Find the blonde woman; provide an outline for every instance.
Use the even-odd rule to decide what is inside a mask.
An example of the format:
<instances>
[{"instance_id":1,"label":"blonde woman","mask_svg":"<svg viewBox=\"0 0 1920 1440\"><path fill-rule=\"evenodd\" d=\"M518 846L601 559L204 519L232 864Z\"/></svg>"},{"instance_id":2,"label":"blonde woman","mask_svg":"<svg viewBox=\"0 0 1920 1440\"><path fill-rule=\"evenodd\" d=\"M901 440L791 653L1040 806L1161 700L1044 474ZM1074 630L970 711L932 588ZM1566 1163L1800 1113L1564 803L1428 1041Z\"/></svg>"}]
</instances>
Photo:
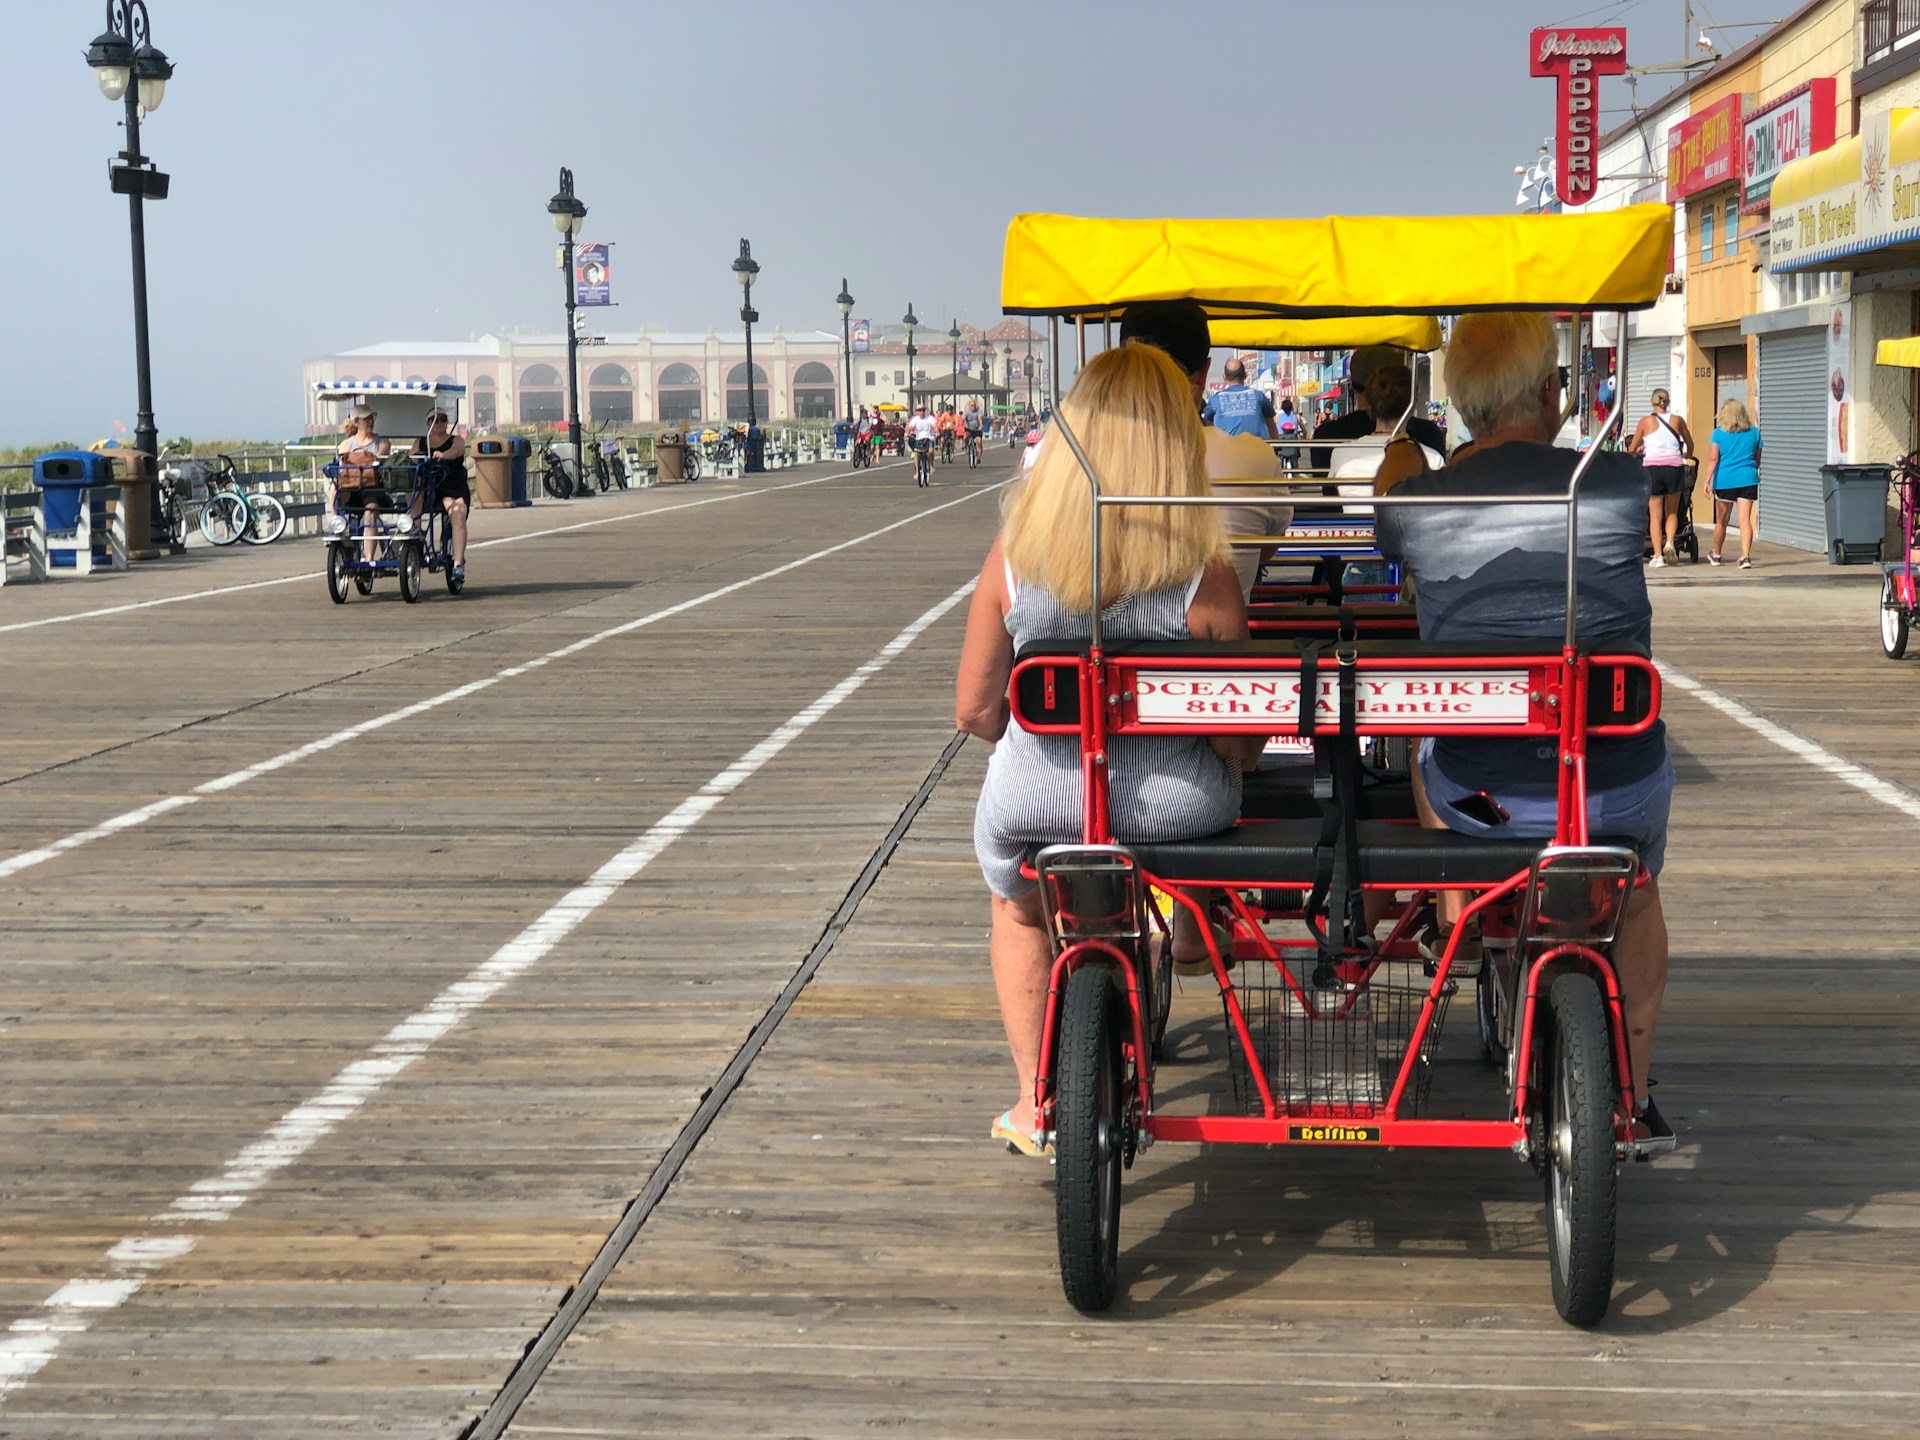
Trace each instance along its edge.
<instances>
[{"instance_id":1,"label":"blonde woman","mask_svg":"<svg viewBox=\"0 0 1920 1440\"><path fill-rule=\"evenodd\" d=\"M1716 511L1709 560L1715 566L1722 565L1723 542L1730 517L1738 510L1741 552L1737 567L1744 570L1752 568L1751 552L1757 528L1757 502L1763 441L1742 401L1730 398L1719 409L1706 454L1706 469Z\"/></svg>"},{"instance_id":2,"label":"blonde woman","mask_svg":"<svg viewBox=\"0 0 1920 1440\"><path fill-rule=\"evenodd\" d=\"M1089 636L1093 604L1087 484L1068 445L1042 446L1031 474L1007 491L1001 532L987 554L970 610L957 687L957 725L965 732L996 744L976 810L974 846L992 895L991 965L1018 1078L1018 1099L992 1126L992 1135L1028 1155L1046 1152L1034 1106L1035 1077L1051 954L1036 890L1020 869L1031 846L1081 839L1082 802L1080 745L1074 736L1039 736L1009 725L1008 683L1017 648L1031 640ZM1102 514L1102 624L1113 639L1240 640L1248 635L1244 604L1217 508L1115 507ZM1149 496L1207 495L1204 442L1188 379L1158 347L1128 345L1099 354L1082 372L1062 407L1109 494ZM1109 747L1112 826L1122 840L1190 838L1230 827L1238 817L1241 773L1261 752L1261 737L1122 737ZM1185 927L1175 943L1175 960L1191 960L1205 942Z\"/></svg>"},{"instance_id":3,"label":"blonde woman","mask_svg":"<svg viewBox=\"0 0 1920 1440\"><path fill-rule=\"evenodd\" d=\"M1687 482L1686 461L1693 456L1694 442L1684 417L1669 415L1670 393L1659 387L1650 394L1650 413L1642 418L1626 447L1629 453L1639 456L1649 483L1649 534L1654 554L1651 565L1664 566L1677 563L1676 541L1681 497Z\"/></svg>"},{"instance_id":4,"label":"blonde woman","mask_svg":"<svg viewBox=\"0 0 1920 1440\"><path fill-rule=\"evenodd\" d=\"M364 491L359 498L363 503L362 560L371 564L376 558L378 513L387 502L378 466L389 454L391 442L375 437L376 412L363 403L356 403L350 412L346 437L337 447L339 469L334 493L329 493L329 507L332 512L336 492ZM340 493L340 526L344 529L344 515L350 499Z\"/></svg>"}]
</instances>

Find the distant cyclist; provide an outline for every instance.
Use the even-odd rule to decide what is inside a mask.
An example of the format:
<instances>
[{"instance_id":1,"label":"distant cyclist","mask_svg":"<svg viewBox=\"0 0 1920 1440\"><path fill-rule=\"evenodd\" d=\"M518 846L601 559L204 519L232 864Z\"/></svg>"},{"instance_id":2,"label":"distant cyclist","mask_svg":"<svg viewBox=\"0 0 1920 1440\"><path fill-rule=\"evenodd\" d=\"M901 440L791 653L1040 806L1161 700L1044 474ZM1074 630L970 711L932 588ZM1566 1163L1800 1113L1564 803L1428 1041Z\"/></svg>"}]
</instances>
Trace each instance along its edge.
<instances>
[{"instance_id":1,"label":"distant cyclist","mask_svg":"<svg viewBox=\"0 0 1920 1440\"><path fill-rule=\"evenodd\" d=\"M938 422L927 413L926 406L920 405L907 426L908 438L915 454L917 484L922 487L930 486L934 445L939 433Z\"/></svg>"},{"instance_id":2,"label":"distant cyclist","mask_svg":"<svg viewBox=\"0 0 1920 1440\"><path fill-rule=\"evenodd\" d=\"M981 461L985 432L985 418L979 407L978 402L969 401L964 418L964 430L970 463L977 464Z\"/></svg>"},{"instance_id":3,"label":"distant cyclist","mask_svg":"<svg viewBox=\"0 0 1920 1440\"><path fill-rule=\"evenodd\" d=\"M951 463L959 425L959 418L950 407L941 407L936 422L937 433L943 463Z\"/></svg>"}]
</instances>

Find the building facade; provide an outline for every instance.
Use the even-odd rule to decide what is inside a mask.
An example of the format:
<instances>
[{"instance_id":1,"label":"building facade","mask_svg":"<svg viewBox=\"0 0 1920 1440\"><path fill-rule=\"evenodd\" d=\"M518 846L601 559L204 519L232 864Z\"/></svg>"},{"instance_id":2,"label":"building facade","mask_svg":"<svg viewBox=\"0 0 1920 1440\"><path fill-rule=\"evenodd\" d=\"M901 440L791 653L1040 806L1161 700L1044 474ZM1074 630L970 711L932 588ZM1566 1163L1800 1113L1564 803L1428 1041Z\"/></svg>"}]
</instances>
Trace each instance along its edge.
<instances>
[{"instance_id":1,"label":"building facade","mask_svg":"<svg viewBox=\"0 0 1920 1440\"><path fill-rule=\"evenodd\" d=\"M334 406L313 398L314 383L425 380L466 385L469 401L461 422L478 427L565 423L567 345L562 335L485 335L470 342L384 342L309 361L303 369L306 433L327 433L339 425ZM645 332L601 336L579 348L580 419L589 426L681 425L746 419L749 384L744 334ZM835 333L768 331L754 335L752 385L757 418L774 421L836 418L845 407L841 337Z\"/></svg>"},{"instance_id":2,"label":"building facade","mask_svg":"<svg viewBox=\"0 0 1920 1440\"><path fill-rule=\"evenodd\" d=\"M916 403L923 398L932 403L953 392L954 343L945 328L928 322L915 329L910 388L906 333L902 325L866 325L866 350L856 349L851 358L855 405L869 408L882 403L907 404L910 389ZM1045 332L1016 317L985 328L960 322L961 390L978 395L983 375L991 389L996 403L1026 404L1030 380L1036 407L1043 398L1049 354Z\"/></svg>"}]
</instances>

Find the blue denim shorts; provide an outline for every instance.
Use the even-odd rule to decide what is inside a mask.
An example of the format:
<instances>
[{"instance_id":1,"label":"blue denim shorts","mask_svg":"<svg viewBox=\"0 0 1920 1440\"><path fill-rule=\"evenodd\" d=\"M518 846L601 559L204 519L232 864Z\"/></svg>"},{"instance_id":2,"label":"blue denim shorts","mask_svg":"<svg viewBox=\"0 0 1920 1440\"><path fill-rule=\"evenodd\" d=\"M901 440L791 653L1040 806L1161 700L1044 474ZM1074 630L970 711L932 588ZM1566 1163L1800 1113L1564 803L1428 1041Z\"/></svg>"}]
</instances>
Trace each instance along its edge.
<instances>
[{"instance_id":1,"label":"blue denim shorts","mask_svg":"<svg viewBox=\"0 0 1920 1440\"><path fill-rule=\"evenodd\" d=\"M1648 874L1657 878L1663 867L1675 774L1670 759L1655 774L1642 781L1610 790L1590 790L1587 799L1589 835L1596 837L1618 837L1631 839ZM1462 834L1501 839L1551 839L1557 828L1557 798L1551 795L1491 796L1508 817L1504 823L1491 826L1456 809L1454 804L1476 793L1450 780L1433 760L1434 739L1426 738L1420 744L1418 762L1429 803L1448 828Z\"/></svg>"}]
</instances>

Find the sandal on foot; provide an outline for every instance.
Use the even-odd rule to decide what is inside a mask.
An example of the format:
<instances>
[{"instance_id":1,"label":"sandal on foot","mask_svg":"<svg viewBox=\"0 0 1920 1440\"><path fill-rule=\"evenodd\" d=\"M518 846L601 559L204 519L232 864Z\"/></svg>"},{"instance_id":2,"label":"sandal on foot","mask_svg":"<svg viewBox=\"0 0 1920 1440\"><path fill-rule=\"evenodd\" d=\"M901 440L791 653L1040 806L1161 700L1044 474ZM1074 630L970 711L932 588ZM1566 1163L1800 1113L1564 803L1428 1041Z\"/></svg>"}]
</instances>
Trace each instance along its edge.
<instances>
[{"instance_id":1,"label":"sandal on foot","mask_svg":"<svg viewBox=\"0 0 1920 1440\"><path fill-rule=\"evenodd\" d=\"M1416 945L1426 964L1427 972L1432 974L1442 960L1453 935L1453 928L1443 930L1435 922L1422 929L1416 937ZM1452 973L1461 978L1477 975L1482 961L1482 948L1476 922L1461 939Z\"/></svg>"},{"instance_id":2,"label":"sandal on foot","mask_svg":"<svg viewBox=\"0 0 1920 1440\"><path fill-rule=\"evenodd\" d=\"M1192 958L1173 957L1172 968L1176 974L1189 977L1212 974L1213 968L1210 954L1204 950ZM1225 967L1231 969L1235 963L1232 928L1216 924L1211 926L1214 941Z\"/></svg>"},{"instance_id":3,"label":"sandal on foot","mask_svg":"<svg viewBox=\"0 0 1920 1440\"><path fill-rule=\"evenodd\" d=\"M1676 1137L1669 1123L1665 1121L1650 1095L1648 1100L1636 1109L1633 1119L1633 1138L1640 1141L1649 1140L1670 1140Z\"/></svg>"},{"instance_id":4,"label":"sandal on foot","mask_svg":"<svg viewBox=\"0 0 1920 1440\"><path fill-rule=\"evenodd\" d=\"M1055 1151L1051 1137L1038 1130L1021 1130L1012 1123L1012 1111L1011 1107L994 1121L991 1131L991 1138L1005 1142L1010 1152L1037 1158L1052 1156Z\"/></svg>"}]
</instances>

